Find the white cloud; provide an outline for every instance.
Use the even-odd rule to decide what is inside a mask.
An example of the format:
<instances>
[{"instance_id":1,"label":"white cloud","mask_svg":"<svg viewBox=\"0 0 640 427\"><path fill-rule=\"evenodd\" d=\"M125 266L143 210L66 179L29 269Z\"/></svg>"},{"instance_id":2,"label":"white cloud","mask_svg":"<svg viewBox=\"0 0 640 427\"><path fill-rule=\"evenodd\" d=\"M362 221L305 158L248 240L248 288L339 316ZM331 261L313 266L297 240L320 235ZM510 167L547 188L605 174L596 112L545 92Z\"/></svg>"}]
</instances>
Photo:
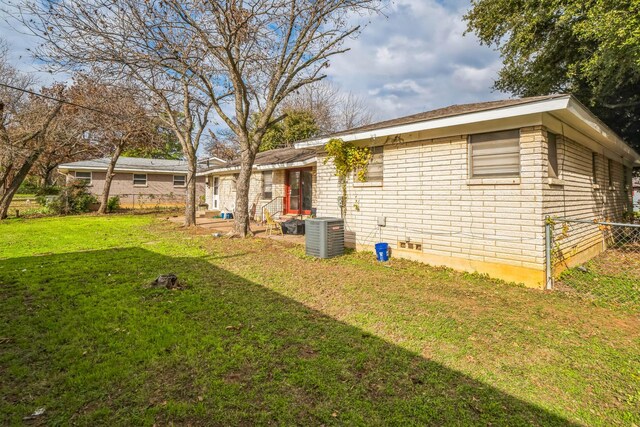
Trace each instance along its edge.
<instances>
[{"instance_id":1,"label":"white cloud","mask_svg":"<svg viewBox=\"0 0 640 427\"><path fill-rule=\"evenodd\" d=\"M498 54L485 46L481 46L472 34L462 36L467 26L461 17L469 6L468 2L462 1L443 3L433 0L397 0L384 15L374 17L358 38L348 42L349 52L333 58L328 74L332 81L367 98L377 108L380 120L459 103L483 101L509 97L508 95L494 92L492 86L501 64Z\"/></svg>"},{"instance_id":2,"label":"white cloud","mask_svg":"<svg viewBox=\"0 0 640 427\"><path fill-rule=\"evenodd\" d=\"M391 118L458 103L474 102L505 98L509 95L492 91L492 86L501 64L498 54L485 46L481 46L472 34L462 36L467 26L461 17L469 6L468 0L452 0L445 2L434 0L395 0L384 14L372 17L368 26L364 28L360 36L347 42L350 51L332 59L328 72L329 78L347 90L351 90L366 98L377 111L379 119ZM24 71L36 74L41 84L48 84L55 80L65 81L67 76L52 76L35 64L28 49L36 46L39 40L27 34L19 26L17 31L5 22L6 17L0 10L0 36L10 43L12 62Z\"/></svg>"}]
</instances>

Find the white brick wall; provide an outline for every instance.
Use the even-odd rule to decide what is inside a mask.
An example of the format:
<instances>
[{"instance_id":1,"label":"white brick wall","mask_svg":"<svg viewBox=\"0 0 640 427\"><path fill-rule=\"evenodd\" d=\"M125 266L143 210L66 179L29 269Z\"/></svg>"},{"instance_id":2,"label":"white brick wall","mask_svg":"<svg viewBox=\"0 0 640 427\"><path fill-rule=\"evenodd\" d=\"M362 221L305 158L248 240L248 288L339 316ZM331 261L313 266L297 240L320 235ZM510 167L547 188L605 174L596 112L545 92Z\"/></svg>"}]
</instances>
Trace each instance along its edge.
<instances>
[{"instance_id":1,"label":"white brick wall","mask_svg":"<svg viewBox=\"0 0 640 427\"><path fill-rule=\"evenodd\" d=\"M371 246L378 241L377 216L386 216L387 224L382 231L382 239L396 249L398 241L409 240L422 243L423 253L539 269L544 265L544 253L542 127L521 128L521 162L522 170L519 184L499 184L494 180L469 180L468 167L468 144L466 135L385 146L383 185L378 187L348 185L348 212L346 220L352 243ZM318 189L318 216L339 216L338 197L341 191L330 162L326 165L318 160L318 179L322 184ZM357 200L360 208L358 213L353 206Z\"/></svg>"},{"instance_id":2,"label":"white brick wall","mask_svg":"<svg viewBox=\"0 0 640 427\"><path fill-rule=\"evenodd\" d=\"M597 185L593 184L592 169L592 150L567 138L557 135L558 162L560 185L545 185L543 204L545 215L588 220L619 222L623 220L623 214L631 209L632 193L630 188L625 188L624 168L619 159L612 159L612 182L609 182L608 161L602 152L597 153ZM602 243L602 234L598 226L593 226L570 223L566 236L558 240L563 257L570 257ZM548 176L546 132L543 132L543 143L545 176ZM627 168L627 184L631 183L631 168ZM555 235L561 233L561 225L556 226Z\"/></svg>"}]
</instances>

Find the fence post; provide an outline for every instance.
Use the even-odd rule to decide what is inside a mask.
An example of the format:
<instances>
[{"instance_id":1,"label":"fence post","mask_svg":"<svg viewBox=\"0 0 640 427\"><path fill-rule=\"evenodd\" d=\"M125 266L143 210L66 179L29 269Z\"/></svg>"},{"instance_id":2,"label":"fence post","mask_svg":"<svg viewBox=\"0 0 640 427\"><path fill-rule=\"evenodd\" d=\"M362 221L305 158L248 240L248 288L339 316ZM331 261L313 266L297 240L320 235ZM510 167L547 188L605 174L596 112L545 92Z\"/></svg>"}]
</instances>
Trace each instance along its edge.
<instances>
[{"instance_id":1,"label":"fence post","mask_svg":"<svg viewBox=\"0 0 640 427\"><path fill-rule=\"evenodd\" d=\"M546 270L546 282L545 289L549 290L553 289L553 276L552 261L551 257L552 253L552 249L551 249L553 237L552 236L553 231L551 218L548 215L545 219L545 232Z\"/></svg>"}]
</instances>

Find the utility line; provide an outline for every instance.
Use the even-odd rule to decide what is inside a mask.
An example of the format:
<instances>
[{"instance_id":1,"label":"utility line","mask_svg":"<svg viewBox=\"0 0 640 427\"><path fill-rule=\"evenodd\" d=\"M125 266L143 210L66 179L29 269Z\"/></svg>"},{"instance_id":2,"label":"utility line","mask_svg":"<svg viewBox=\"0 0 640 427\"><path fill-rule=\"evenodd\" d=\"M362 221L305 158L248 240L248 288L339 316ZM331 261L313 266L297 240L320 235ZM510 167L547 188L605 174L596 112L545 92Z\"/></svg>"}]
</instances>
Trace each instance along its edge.
<instances>
[{"instance_id":1,"label":"utility line","mask_svg":"<svg viewBox=\"0 0 640 427\"><path fill-rule=\"evenodd\" d=\"M86 106L62 99L47 95L39 93L26 89L17 87L3 83L0 83L0 86L10 89L15 90L42 98L51 100L65 104L88 110L95 112L118 119L123 120L121 117L103 111L95 108Z\"/></svg>"}]
</instances>

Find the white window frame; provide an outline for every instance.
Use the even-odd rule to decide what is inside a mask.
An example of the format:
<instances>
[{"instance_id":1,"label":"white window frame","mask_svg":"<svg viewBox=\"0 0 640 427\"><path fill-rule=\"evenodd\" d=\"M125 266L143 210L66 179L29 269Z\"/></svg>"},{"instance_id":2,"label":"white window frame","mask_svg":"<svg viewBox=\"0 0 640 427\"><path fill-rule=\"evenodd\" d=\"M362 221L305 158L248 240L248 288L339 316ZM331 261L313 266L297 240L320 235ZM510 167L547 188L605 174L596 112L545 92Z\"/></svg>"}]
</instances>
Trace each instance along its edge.
<instances>
[{"instance_id":1,"label":"white window frame","mask_svg":"<svg viewBox=\"0 0 640 427\"><path fill-rule=\"evenodd\" d=\"M176 187L185 187L186 185L186 175L173 175L173 186ZM176 182L176 178L177 178L181 179L182 183L183 184L177 184Z\"/></svg>"},{"instance_id":2,"label":"white window frame","mask_svg":"<svg viewBox=\"0 0 640 427\"><path fill-rule=\"evenodd\" d=\"M520 133L520 129L509 129L498 131L474 134L468 135L468 145L469 149L468 160L468 171L470 178L474 179L513 178L519 178L521 175L521 156ZM510 132L517 134L516 141L517 139L518 151L517 172L501 173L480 173L474 172L474 144L486 143L492 141L474 141L474 137L479 137L481 136L485 138L490 135L501 134L505 134Z\"/></svg>"},{"instance_id":3,"label":"white window frame","mask_svg":"<svg viewBox=\"0 0 640 427\"><path fill-rule=\"evenodd\" d=\"M74 175L75 180L82 181L88 183L85 185L90 186L92 185L92 173L90 170L89 172L83 171L76 171L75 170ZM78 173L85 174L89 174L89 176L88 178L84 178L78 177Z\"/></svg>"},{"instance_id":4,"label":"white window frame","mask_svg":"<svg viewBox=\"0 0 640 427\"><path fill-rule=\"evenodd\" d=\"M273 171L263 171L262 174L262 192L261 197L264 199L269 199L269 200L273 199ZM265 176L267 176L268 174L271 178L271 181L269 186L269 190L267 193L265 190L266 188L265 183Z\"/></svg>"},{"instance_id":5,"label":"white window frame","mask_svg":"<svg viewBox=\"0 0 640 427\"><path fill-rule=\"evenodd\" d=\"M145 174L134 174L136 173L132 174L133 178L133 186L136 187L146 187L148 184L148 176L145 172ZM141 177L139 176L144 176L144 184L136 183L136 180L140 180L140 178L136 178L136 176Z\"/></svg>"}]
</instances>

